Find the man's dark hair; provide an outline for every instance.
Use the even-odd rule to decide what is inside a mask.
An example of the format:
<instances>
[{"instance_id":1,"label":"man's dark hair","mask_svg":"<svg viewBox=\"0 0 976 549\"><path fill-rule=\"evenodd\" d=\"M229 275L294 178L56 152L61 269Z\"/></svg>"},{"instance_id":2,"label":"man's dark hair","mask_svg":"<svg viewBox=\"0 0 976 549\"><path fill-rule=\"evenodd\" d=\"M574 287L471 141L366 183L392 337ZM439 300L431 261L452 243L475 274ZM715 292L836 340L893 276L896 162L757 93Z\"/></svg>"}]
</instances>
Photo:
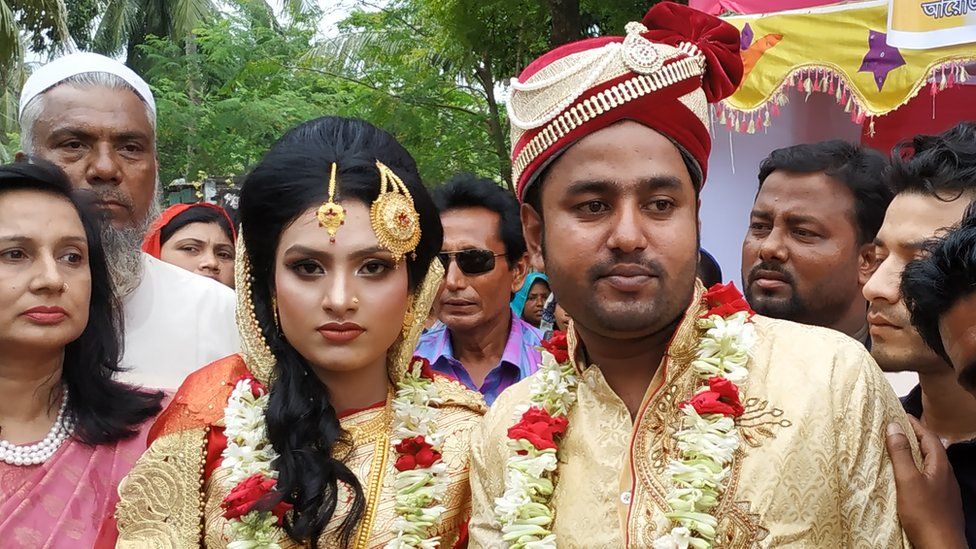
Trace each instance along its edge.
<instances>
[{"instance_id":1,"label":"man's dark hair","mask_svg":"<svg viewBox=\"0 0 976 549\"><path fill-rule=\"evenodd\" d=\"M780 171L803 174L821 173L845 185L851 192L854 198L854 213L859 245L873 241L883 222L886 210L894 195L883 179L889 162L880 152L842 140L829 140L816 143L791 146L774 150L761 164L758 176L760 190L768 176L775 171Z\"/></svg>"},{"instance_id":2,"label":"man's dark hair","mask_svg":"<svg viewBox=\"0 0 976 549\"><path fill-rule=\"evenodd\" d=\"M976 122L963 122L938 135L919 135L896 146L892 153L893 163L888 180L895 194L910 193L934 196L943 200L953 201L964 193L976 191Z\"/></svg>"},{"instance_id":3,"label":"man's dark hair","mask_svg":"<svg viewBox=\"0 0 976 549\"><path fill-rule=\"evenodd\" d=\"M518 200L512 194L490 179L481 177L468 173L461 173L453 177L441 187L433 191L434 202L442 214L451 210L463 208L484 208L499 215L499 237L505 248L505 254L510 266L524 256L527 249L521 225Z\"/></svg>"},{"instance_id":4,"label":"man's dark hair","mask_svg":"<svg viewBox=\"0 0 976 549\"><path fill-rule=\"evenodd\" d=\"M909 263L904 270L901 283L901 291L911 317L911 321L927 345L947 362L951 362L946 353L939 328L939 319L951 309L959 300L976 291L976 208L971 203L959 227L941 238L928 241L925 248L928 253L923 257Z\"/></svg>"},{"instance_id":5,"label":"man's dark hair","mask_svg":"<svg viewBox=\"0 0 976 549\"><path fill-rule=\"evenodd\" d=\"M15 191L34 191L70 202L83 226L88 246L88 260L91 279L90 299L88 305L88 321L81 335L65 347L61 378L70 396L66 412L75 419L74 438L89 446L111 444L137 435L142 424L160 412L163 392L124 384L114 378L125 369L121 364L123 333L123 315L120 302L115 295L100 235L100 216L94 206L94 197L85 191L74 191L64 173L56 165L32 157L29 161L0 166L0 196ZM45 208L45 203L38 201L36 208Z\"/></svg>"}]
</instances>

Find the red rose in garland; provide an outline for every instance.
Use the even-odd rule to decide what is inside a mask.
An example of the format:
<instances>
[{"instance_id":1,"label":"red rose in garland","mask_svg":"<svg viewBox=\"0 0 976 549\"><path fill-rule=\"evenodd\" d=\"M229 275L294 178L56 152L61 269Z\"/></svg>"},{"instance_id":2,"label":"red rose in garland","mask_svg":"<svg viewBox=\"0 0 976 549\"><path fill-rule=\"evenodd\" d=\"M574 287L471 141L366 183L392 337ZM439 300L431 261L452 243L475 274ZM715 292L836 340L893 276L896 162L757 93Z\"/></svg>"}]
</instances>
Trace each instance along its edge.
<instances>
[{"instance_id":1,"label":"red rose in garland","mask_svg":"<svg viewBox=\"0 0 976 549\"><path fill-rule=\"evenodd\" d=\"M513 440L524 439L528 441L538 450L549 449L556 449L555 437L564 434L568 425L568 420L562 416L554 417L539 407L533 406L526 411L519 422L508 429L508 437Z\"/></svg>"},{"instance_id":2,"label":"red rose in garland","mask_svg":"<svg viewBox=\"0 0 976 549\"><path fill-rule=\"evenodd\" d=\"M403 440L395 446L395 449L400 455L395 464L395 468L399 471L404 471L429 467L437 461L441 459L441 454L433 449L429 443L427 443L423 436L418 435L412 438Z\"/></svg>"},{"instance_id":3,"label":"red rose in garland","mask_svg":"<svg viewBox=\"0 0 976 549\"><path fill-rule=\"evenodd\" d=\"M221 504L224 511L223 517L230 520L242 517L252 511L270 511L277 519L280 526L285 514L292 508L291 504L281 501L273 505L268 505L274 498L274 490L277 482L259 473L249 477L237 485L224 499Z\"/></svg>"},{"instance_id":4,"label":"red rose in garland","mask_svg":"<svg viewBox=\"0 0 976 549\"><path fill-rule=\"evenodd\" d=\"M709 389L694 396L689 403L694 407L699 414L717 413L731 417L740 417L744 412L744 408L740 401L738 388L733 382L718 376L709 378Z\"/></svg>"},{"instance_id":5,"label":"red rose in garland","mask_svg":"<svg viewBox=\"0 0 976 549\"><path fill-rule=\"evenodd\" d=\"M542 347L550 353L558 363L563 363L569 360L567 334L562 331L554 331L551 337L547 340L542 342Z\"/></svg>"},{"instance_id":6,"label":"red rose in garland","mask_svg":"<svg viewBox=\"0 0 976 549\"><path fill-rule=\"evenodd\" d=\"M720 414L734 418L741 416L744 412L744 408L740 401L738 387L730 381L721 377L711 377L709 381L709 390L703 391L695 395L689 402L699 415L710 414Z\"/></svg>"},{"instance_id":7,"label":"red rose in garland","mask_svg":"<svg viewBox=\"0 0 976 549\"><path fill-rule=\"evenodd\" d=\"M260 397L263 394L267 393L266 387L249 374L245 375L242 375L233 381L231 387L236 386L241 381L246 380L250 380L250 386L251 394L256 398Z\"/></svg>"},{"instance_id":8,"label":"red rose in garland","mask_svg":"<svg viewBox=\"0 0 976 549\"><path fill-rule=\"evenodd\" d=\"M733 282L726 284L716 284L707 290L703 296L710 309L701 317L705 318L714 315L718 315L724 317L730 316L738 312L744 311L748 312L750 318L755 314L746 301L741 293L735 286Z\"/></svg>"}]
</instances>

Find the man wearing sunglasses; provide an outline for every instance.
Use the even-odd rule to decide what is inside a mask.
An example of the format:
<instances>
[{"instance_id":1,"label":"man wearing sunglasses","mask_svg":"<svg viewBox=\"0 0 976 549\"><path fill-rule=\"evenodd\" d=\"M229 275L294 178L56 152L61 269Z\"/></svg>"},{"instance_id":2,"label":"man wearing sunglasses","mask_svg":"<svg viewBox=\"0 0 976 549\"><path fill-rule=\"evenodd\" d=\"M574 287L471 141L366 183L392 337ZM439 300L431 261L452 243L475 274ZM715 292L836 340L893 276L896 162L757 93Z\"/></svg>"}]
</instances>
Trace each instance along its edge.
<instances>
[{"instance_id":1,"label":"man wearing sunglasses","mask_svg":"<svg viewBox=\"0 0 976 549\"><path fill-rule=\"evenodd\" d=\"M470 388L481 392L489 405L506 388L534 372L540 359L541 332L513 314L509 304L513 294L520 288L527 271L526 245L522 233L517 199L492 181L462 173L434 192L434 199L440 210L445 233L440 258L446 272L445 281L439 300L441 322L422 336L416 354L429 360L434 370L455 378Z\"/></svg>"}]
</instances>

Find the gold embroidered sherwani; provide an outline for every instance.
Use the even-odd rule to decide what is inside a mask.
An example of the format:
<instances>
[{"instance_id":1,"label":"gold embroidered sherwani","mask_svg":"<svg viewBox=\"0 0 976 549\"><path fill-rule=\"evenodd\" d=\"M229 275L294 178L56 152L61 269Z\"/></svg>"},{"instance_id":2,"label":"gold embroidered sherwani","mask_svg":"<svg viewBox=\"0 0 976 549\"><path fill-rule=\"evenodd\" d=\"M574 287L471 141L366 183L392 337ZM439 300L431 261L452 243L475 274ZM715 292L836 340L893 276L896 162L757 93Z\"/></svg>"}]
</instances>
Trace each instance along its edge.
<instances>
[{"instance_id":1,"label":"gold embroidered sherwani","mask_svg":"<svg viewBox=\"0 0 976 549\"><path fill-rule=\"evenodd\" d=\"M895 419L911 432L898 401L872 358L859 343L835 331L755 316L757 336L748 380L741 386L746 412L739 420L742 444L735 456L727 489L714 513L719 521L717 547L881 548L909 546L896 516L894 475L883 443L887 423ZM623 403L610 388L597 365L581 368L576 404L569 416L569 428L560 445L558 477L552 502L555 512L554 532L560 549L581 548L651 547L655 538L669 531L665 466L676 452L673 434L679 422L679 405L691 397L697 384L689 367L699 335L694 321L706 310L700 302L700 288L652 382L634 421ZM493 513L494 499L502 495L507 449L506 429L514 423L518 405L528 402L531 378L513 386L500 396L472 437L472 547L504 547ZM571 343L570 350L579 367L584 354Z\"/></svg>"},{"instance_id":2,"label":"gold embroidered sherwani","mask_svg":"<svg viewBox=\"0 0 976 549\"><path fill-rule=\"evenodd\" d=\"M217 362L191 375L149 433L150 447L119 487L120 501L116 513L119 534L117 547L126 548L222 548L227 546L229 528L219 504L232 488L223 481L227 473L218 468L226 439L223 434L223 411L235 381L247 372L243 360L236 355ZM350 435L352 447L337 448L336 452L349 453L343 460L360 481L367 499L366 511L351 542L353 548L381 548L394 537L395 453L389 442L393 419L388 400L386 405L355 412L341 418L340 424ZM430 533L442 536L441 547L450 547L463 535L470 512L470 497L468 480L469 434L486 410L481 397L453 381L438 376L434 382L445 403L437 408L437 428L447 433L442 454L449 471L449 484L444 504L447 509ZM338 508L318 547L337 547L336 532L352 501L352 491L340 482ZM299 547L279 529L278 543L284 548Z\"/></svg>"}]
</instances>

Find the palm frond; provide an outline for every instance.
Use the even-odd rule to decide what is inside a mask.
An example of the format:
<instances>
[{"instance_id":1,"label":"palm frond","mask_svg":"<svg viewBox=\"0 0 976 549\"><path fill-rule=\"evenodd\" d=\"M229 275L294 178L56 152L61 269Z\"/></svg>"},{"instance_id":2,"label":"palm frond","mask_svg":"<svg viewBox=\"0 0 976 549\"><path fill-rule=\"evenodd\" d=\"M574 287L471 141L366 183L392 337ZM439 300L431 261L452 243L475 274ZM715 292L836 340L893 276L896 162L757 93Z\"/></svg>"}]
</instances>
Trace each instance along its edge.
<instances>
[{"instance_id":1,"label":"palm frond","mask_svg":"<svg viewBox=\"0 0 976 549\"><path fill-rule=\"evenodd\" d=\"M389 62L390 58L412 59L420 66L424 65L429 66L434 56L416 55L416 40L404 38L394 38L388 33L378 30L362 30L342 34L334 38L319 43L310 48L300 61L305 64L336 72L358 69L371 64Z\"/></svg>"},{"instance_id":2,"label":"palm frond","mask_svg":"<svg viewBox=\"0 0 976 549\"><path fill-rule=\"evenodd\" d=\"M189 36L197 26L213 17L218 11L212 0L172 0L166 3L169 5L169 19L171 23L170 37L179 40Z\"/></svg>"},{"instance_id":3,"label":"palm frond","mask_svg":"<svg viewBox=\"0 0 976 549\"><path fill-rule=\"evenodd\" d=\"M6 81L5 76L16 62L22 57L22 51L20 45L18 26L10 5L4 0L0 0L0 84Z\"/></svg>"},{"instance_id":4,"label":"palm frond","mask_svg":"<svg viewBox=\"0 0 976 549\"><path fill-rule=\"evenodd\" d=\"M108 55L114 55L120 53L127 46L130 35L137 24L141 6L139 0L109 0L92 42L93 50Z\"/></svg>"}]
</instances>

